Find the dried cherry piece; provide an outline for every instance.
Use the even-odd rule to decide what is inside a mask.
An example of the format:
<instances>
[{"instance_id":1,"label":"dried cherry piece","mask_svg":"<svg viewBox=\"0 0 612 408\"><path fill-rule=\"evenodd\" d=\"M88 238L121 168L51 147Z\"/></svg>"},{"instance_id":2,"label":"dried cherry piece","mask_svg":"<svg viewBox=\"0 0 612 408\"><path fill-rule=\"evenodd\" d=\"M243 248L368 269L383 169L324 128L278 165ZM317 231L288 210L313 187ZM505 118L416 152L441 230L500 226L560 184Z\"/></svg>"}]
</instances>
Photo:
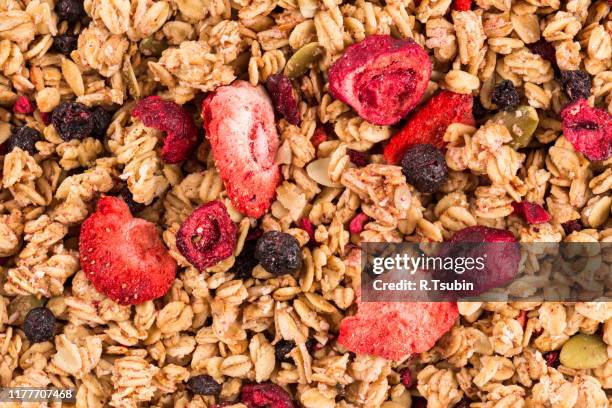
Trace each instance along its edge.
<instances>
[{"instance_id":1,"label":"dried cherry piece","mask_svg":"<svg viewBox=\"0 0 612 408\"><path fill-rule=\"evenodd\" d=\"M349 232L353 234L358 234L362 232L366 223L369 221L369 217L364 213L359 213L353 217L349 224Z\"/></svg>"},{"instance_id":2,"label":"dried cherry piece","mask_svg":"<svg viewBox=\"0 0 612 408\"><path fill-rule=\"evenodd\" d=\"M74 35L66 34L61 34L53 37L53 49L62 54L67 56L73 51L77 48L78 36Z\"/></svg>"},{"instance_id":3,"label":"dried cherry piece","mask_svg":"<svg viewBox=\"0 0 612 408\"><path fill-rule=\"evenodd\" d=\"M30 310L26 316L23 325L24 332L29 341L33 343L40 343L54 339L56 319L51 310L45 307L37 307Z\"/></svg>"},{"instance_id":4,"label":"dried cherry piece","mask_svg":"<svg viewBox=\"0 0 612 408\"><path fill-rule=\"evenodd\" d=\"M365 152L361 152L353 149L347 149L347 153L351 162L352 163L358 167L365 167L368 163L368 156Z\"/></svg>"},{"instance_id":5,"label":"dried cherry piece","mask_svg":"<svg viewBox=\"0 0 612 408\"><path fill-rule=\"evenodd\" d=\"M132 214L135 214L143 210L146 206L145 204L134 201L133 196L131 192L127 186L123 186L119 192L117 196L121 197L128 206Z\"/></svg>"},{"instance_id":6,"label":"dried cherry piece","mask_svg":"<svg viewBox=\"0 0 612 408\"><path fill-rule=\"evenodd\" d=\"M515 213L520 216L526 221L530 224L539 224L543 223L548 222L551 218L550 214L540 205L536 203L525 201L520 202L513 202L512 205Z\"/></svg>"},{"instance_id":7,"label":"dried cherry piece","mask_svg":"<svg viewBox=\"0 0 612 408\"><path fill-rule=\"evenodd\" d=\"M562 227L566 235L568 235L576 231L580 231L584 228L583 227L582 223L578 220L572 220L562 224Z\"/></svg>"},{"instance_id":8,"label":"dried cherry piece","mask_svg":"<svg viewBox=\"0 0 612 408\"><path fill-rule=\"evenodd\" d=\"M312 137L311 136L311 141L312 145L316 148L322 143L328 140L327 134L324 127L321 125L317 125L315 129L315 131Z\"/></svg>"},{"instance_id":9,"label":"dried cherry piece","mask_svg":"<svg viewBox=\"0 0 612 408\"><path fill-rule=\"evenodd\" d=\"M557 67L556 55L556 51L553 45L542 39L541 39L536 42L527 45L527 47L532 53L540 56L551 63L555 67Z\"/></svg>"},{"instance_id":10,"label":"dried cherry piece","mask_svg":"<svg viewBox=\"0 0 612 408\"><path fill-rule=\"evenodd\" d=\"M12 128L12 132L11 135L6 143L6 147L7 153L18 147L32 155L36 154L37 150L35 146L36 142L43 140L41 133L37 130L27 126L22 126L20 127Z\"/></svg>"},{"instance_id":11,"label":"dried cherry piece","mask_svg":"<svg viewBox=\"0 0 612 408\"><path fill-rule=\"evenodd\" d=\"M265 86L273 102L276 112L286 119L292 125L299 126L301 120L296 93L289 78L280 73L270 76L267 80Z\"/></svg>"},{"instance_id":12,"label":"dried cherry piece","mask_svg":"<svg viewBox=\"0 0 612 408\"><path fill-rule=\"evenodd\" d=\"M51 120L54 127L61 138L66 141L73 139L83 139L91 135L94 127L93 116L88 107L78 102L63 102L53 110Z\"/></svg>"},{"instance_id":13,"label":"dried cherry piece","mask_svg":"<svg viewBox=\"0 0 612 408\"><path fill-rule=\"evenodd\" d=\"M311 221L307 218L302 218L297 222L298 227L304 230L308 233L310 240L310 241L314 241L315 237L315 234L314 227Z\"/></svg>"},{"instance_id":14,"label":"dried cherry piece","mask_svg":"<svg viewBox=\"0 0 612 408\"><path fill-rule=\"evenodd\" d=\"M240 393L241 397L241 402L249 408L297 408L297 405L291 397L290 394L281 387L279 385L268 382L267 383L253 384L247 384L243 386Z\"/></svg>"},{"instance_id":15,"label":"dried cherry piece","mask_svg":"<svg viewBox=\"0 0 612 408\"><path fill-rule=\"evenodd\" d=\"M112 117L110 113L100 106L97 106L91 109L93 126L91 136L99 139L104 137L109 126L111 122Z\"/></svg>"},{"instance_id":16,"label":"dried cherry piece","mask_svg":"<svg viewBox=\"0 0 612 408\"><path fill-rule=\"evenodd\" d=\"M412 387L414 384L414 380L413 375L410 369L408 368L404 368L399 372L400 376L401 383L408 389Z\"/></svg>"},{"instance_id":17,"label":"dried cherry piece","mask_svg":"<svg viewBox=\"0 0 612 408\"><path fill-rule=\"evenodd\" d=\"M192 264L199 269L202 270L215 264L231 255L236 245L236 226L231 219L224 204L219 199L205 204L196 209L183 223L177 232L176 243L179 252Z\"/></svg>"},{"instance_id":18,"label":"dried cherry piece","mask_svg":"<svg viewBox=\"0 0 612 408\"><path fill-rule=\"evenodd\" d=\"M15 102L13 109L14 112L20 114L30 114L34 112L35 108L34 104L27 97L23 95L20 95Z\"/></svg>"},{"instance_id":19,"label":"dried cherry piece","mask_svg":"<svg viewBox=\"0 0 612 408\"><path fill-rule=\"evenodd\" d=\"M419 192L437 193L448 178L448 169L444 155L441 150L430 144L418 144L409 147L405 152L401 162L402 172L406 178L407 182L411 183Z\"/></svg>"},{"instance_id":20,"label":"dried cherry piece","mask_svg":"<svg viewBox=\"0 0 612 408\"><path fill-rule=\"evenodd\" d=\"M268 272L276 276L287 274L291 274L302 268L302 256L299 243L292 235L277 231L267 231L258 239L255 252L255 257L264 268Z\"/></svg>"},{"instance_id":21,"label":"dried cherry piece","mask_svg":"<svg viewBox=\"0 0 612 408\"><path fill-rule=\"evenodd\" d=\"M567 140L573 145L575 149L583 154L590 160L607 160L612 154L612 115L605 110L590 107L588 103L585 99L581 99L566 106L561 113L563 130L563 133Z\"/></svg>"}]
</instances>

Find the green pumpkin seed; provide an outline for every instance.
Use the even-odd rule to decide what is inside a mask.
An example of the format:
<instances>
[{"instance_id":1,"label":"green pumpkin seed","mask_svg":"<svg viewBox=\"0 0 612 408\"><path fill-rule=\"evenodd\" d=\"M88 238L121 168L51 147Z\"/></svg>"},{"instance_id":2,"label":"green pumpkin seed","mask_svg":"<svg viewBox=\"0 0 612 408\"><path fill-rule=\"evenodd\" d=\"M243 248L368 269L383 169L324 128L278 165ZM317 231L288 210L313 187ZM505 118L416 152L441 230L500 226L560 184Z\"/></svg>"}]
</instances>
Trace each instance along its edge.
<instances>
[{"instance_id":1,"label":"green pumpkin seed","mask_svg":"<svg viewBox=\"0 0 612 408\"><path fill-rule=\"evenodd\" d=\"M139 45L139 49L142 54L146 56L152 56L157 57L161 56L163 51L168 48L168 43L164 40L157 40L151 37L149 37L142 40Z\"/></svg>"},{"instance_id":2,"label":"green pumpkin seed","mask_svg":"<svg viewBox=\"0 0 612 408\"><path fill-rule=\"evenodd\" d=\"M563 346L560 353L560 362L565 366L574 369L589 369L598 367L607 362L607 346L599 336L583 334L577 334L568 340Z\"/></svg>"},{"instance_id":3,"label":"green pumpkin seed","mask_svg":"<svg viewBox=\"0 0 612 408\"><path fill-rule=\"evenodd\" d=\"M22 324L27 314L31 309L42 306L44 304L43 299L39 299L32 295L26 296L18 296L11 301L8 306L8 310L9 316L17 315L14 321L15 324Z\"/></svg>"},{"instance_id":4,"label":"green pumpkin seed","mask_svg":"<svg viewBox=\"0 0 612 408\"><path fill-rule=\"evenodd\" d=\"M316 41L303 46L293 54L286 64L284 72L287 77L291 78L295 78L305 73L312 64L317 61L322 54L322 49Z\"/></svg>"},{"instance_id":5,"label":"green pumpkin seed","mask_svg":"<svg viewBox=\"0 0 612 408\"><path fill-rule=\"evenodd\" d=\"M512 135L513 140L510 145L516 149L525 147L529 144L538 125L539 119L537 112L532 106L522 105L511 111L502 111L493 116L492 120L496 122L500 122L506 126Z\"/></svg>"}]
</instances>

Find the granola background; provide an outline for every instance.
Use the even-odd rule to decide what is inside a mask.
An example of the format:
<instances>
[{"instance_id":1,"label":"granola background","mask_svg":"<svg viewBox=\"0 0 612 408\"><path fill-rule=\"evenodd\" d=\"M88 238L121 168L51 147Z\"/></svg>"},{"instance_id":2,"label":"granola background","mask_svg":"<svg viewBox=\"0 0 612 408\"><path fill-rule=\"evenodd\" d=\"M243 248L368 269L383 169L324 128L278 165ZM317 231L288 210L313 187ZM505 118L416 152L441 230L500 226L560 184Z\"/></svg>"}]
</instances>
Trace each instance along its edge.
<instances>
[{"instance_id":1,"label":"granola background","mask_svg":"<svg viewBox=\"0 0 612 408\"><path fill-rule=\"evenodd\" d=\"M0 0L0 143L7 142L14 126L28 125L43 134L33 154L18 147L1 156L0 211L0 386L75 387L78 407L210 407L221 401L236 401L243 383L270 381L287 387L303 407L420 407L424 396L429 408L457 406L488 407L607 407L612 386L612 358L596 369L578 370L546 362L576 332L601 335L612 357L612 303L459 303L461 319L430 351L401 362L347 352L334 341L343 316L353 313L359 274L358 241L442 241L465 226L480 225L511 229L521 242L612 241L612 160L591 163L562 136L559 113L568 100L551 63L526 47L541 39L552 43L559 69L584 70L593 78L589 104L612 111L612 18L609 1L507 0L476 0L472 11L451 11L451 0L392 1L244 0L85 0L85 18L70 23L60 18L53 0ZM437 195L419 193L374 150L366 167L351 167L349 149L364 152L389 139L398 128L370 124L327 92L326 72L346 47L375 33L413 39L428 51L435 65L425 98L441 88L477 96L485 109L493 108L491 89L503 79L511 80L527 104L537 109L540 119L533 147L518 151L509 146L508 130L491 122L476 128L454 124L447 129L449 180ZM160 158L161 134L129 116L135 100L155 94L187 106L196 118L203 95L240 77L255 85L280 72L291 76L300 97L301 126L277 121L281 144L277 158L283 177L270 212L259 220L259 229L287 231L301 243L304 266L299 276L273 277L258 264L247 279L238 278L232 268L256 222L232 209L205 138L201 138L193 157L181 165L165 164ZM136 306L121 306L96 291L79 268L78 227L95 208L96 198L126 186L143 209L137 215L154 223L181 269L165 297ZM176 231L195 207L215 199L223 199L240 232L234 255L200 273L176 249ZM112 109L113 119L104 138L63 141L47 117L63 100ZM20 327L28 309L45 301L62 325L52 342L29 344ZM553 218L549 223L531 227L512 214L512 202L525 199L544 205ZM185 380L204 372L223 385L219 398L194 395L185 389ZM282 339L296 342L289 363L274 358L274 345ZM76 49L64 55L53 46L54 36L78 35ZM36 104L32 114L15 113L11 107L23 94ZM360 211L369 217L361 231L349 232L348 224ZM315 245L307 246L308 232L298 222L305 217L313 224ZM586 228L567 234L560 224L579 219ZM327 127L327 140L315 146L312 138L321 126ZM409 367L413 385L405 387L401 375ZM601 254L603 268L610 268L610 254Z\"/></svg>"}]
</instances>

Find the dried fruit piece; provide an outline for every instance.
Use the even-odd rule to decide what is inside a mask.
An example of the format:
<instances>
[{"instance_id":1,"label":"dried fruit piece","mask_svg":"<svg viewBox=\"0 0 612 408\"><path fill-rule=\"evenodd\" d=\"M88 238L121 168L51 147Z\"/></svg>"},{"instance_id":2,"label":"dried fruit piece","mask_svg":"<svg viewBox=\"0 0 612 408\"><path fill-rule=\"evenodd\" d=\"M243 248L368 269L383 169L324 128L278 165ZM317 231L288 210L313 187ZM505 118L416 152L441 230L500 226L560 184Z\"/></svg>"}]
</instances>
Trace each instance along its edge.
<instances>
[{"instance_id":1,"label":"dried fruit piece","mask_svg":"<svg viewBox=\"0 0 612 408\"><path fill-rule=\"evenodd\" d=\"M102 107L98 106L91 109L93 126L91 136L99 139L104 137L112 119L111 114Z\"/></svg>"},{"instance_id":2,"label":"dried fruit piece","mask_svg":"<svg viewBox=\"0 0 612 408\"><path fill-rule=\"evenodd\" d=\"M240 392L241 398L241 402L249 408L297 408L297 404L292 399L289 393L279 386L279 385L267 382L268 383L254 384L249 384L243 385Z\"/></svg>"},{"instance_id":3,"label":"dried fruit piece","mask_svg":"<svg viewBox=\"0 0 612 408\"><path fill-rule=\"evenodd\" d=\"M441 150L430 144L417 144L408 148L405 152L401 162L402 172L406 178L407 182L413 185L419 192L433 193L438 192L448 178L448 169L444 155Z\"/></svg>"},{"instance_id":4,"label":"dried fruit piece","mask_svg":"<svg viewBox=\"0 0 612 408\"><path fill-rule=\"evenodd\" d=\"M234 273L234 277L237 279L241 279L245 280L251 278L253 268L257 266L258 262L255 258L255 251L256 241L252 239L248 239L245 242L242 250L235 260L234 264L230 270L230 273Z\"/></svg>"},{"instance_id":5,"label":"dried fruit piece","mask_svg":"<svg viewBox=\"0 0 612 408\"><path fill-rule=\"evenodd\" d=\"M402 40L386 35L373 35L367 37L362 41L347 48L344 53L330 68L328 74L329 90L334 97L348 104L366 121L379 125L391 125L396 123L412 110L420 101L427 87L431 74L431 63L427 54L417 43L409 39Z\"/></svg>"},{"instance_id":6,"label":"dried fruit piece","mask_svg":"<svg viewBox=\"0 0 612 408\"><path fill-rule=\"evenodd\" d=\"M15 102L15 103L13 107L13 111L18 114L29 114L33 113L35 109L34 105L26 96L22 95L20 95Z\"/></svg>"},{"instance_id":7,"label":"dried fruit piece","mask_svg":"<svg viewBox=\"0 0 612 408\"><path fill-rule=\"evenodd\" d=\"M584 228L579 220L572 220L562 224L562 227L566 235L568 235L576 231L580 231Z\"/></svg>"},{"instance_id":8,"label":"dried fruit piece","mask_svg":"<svg viewBox=\"0 0 612 408\"><path fill-rule=\"evenodd\" d=\"M479 97L477 97L479 96L473 97L473 106L472 111L474 118L478 121L482 120L483 119L490 113L482 104Z\"/></svg>"},{"instance_id":9,"label":"dried fruit piece","mask_svg":"<svg viewBox=\"0 0 612 408\"><path fill-rule=\"evenodd\" d=\"M513 202L512 205L515 213L520 216L524 219L530 224L539 224L547 222L551 219L551 215L540 205L536 203L525 201L520 202Z\"/></svg>"},{"instance_id":10,"label":"dried fruit piece","mask_svg":"<svg viewBox=\"0 0 612 408\"><path fill-rule=\"evenodd\" d=\"M162 296L169 290L176 273L176 262L168 252L160 238L155 224L132 216L127 205L122 199L114 197L102 197L98 202L96 211L84 221L81 227L79 241L80 263L86 275L97 290L120 304L139 304Z\"/></svg>"},{"instance_id":11,"label":"dried fruit piece","mask_svg":"<svg viewBox=\"0 0 612 408\"><path fill-rule=\"evenodd\" d=\"M232 255L234 249L236 245L236 234L237 228L231 219L224 204L219 199L202 205L193 212L182 224L176 235L176 245L182 255L192 264L201 270L205 269Z\"/></svg>"},{"instance_id":12,"label":"dried fruit piece","mask_svg":"<svg viewBox=\"0 0 612 408\"><path fill-rule=\"evenodd\" d=\"M221 391L221 385L217 382L209 375L204 374L191 377L186 383L186 387L194 394L201 395L205 395L218 396Z\"/></svg>"},{"instance_id":13,"label":"dried fruit piece","mask_svg":"<svg viewBox=\"0 0 612 408\"><path fill-rule=\"evenodd\" d=\"M566 138L574 147L578 151L582 153L590 160L607 160L612 154L612 115L605 110L590 107L585 99L581 99L565 107L561 113L563 129L563 133Z\"/></svg>"},{"instance_id":14,"label":"dried fruit piece","mask_svg":"<svg viewBox=\"0 0 612 408\"><path fill-rule=\"evenodd\" d=\"M311 242L315 239L315 234L314 227L311 221L307 218L302 218L297 223L298 227L304 230L308 233Z\"/></svg>"},{"instance_id":15,"label":"dried fruit piece","mask_svg":"<svg viewBox=\"0 0 612 408\"><path fill-rule=\"evenodd\" d=\"M368 163L368 157L367 153L351 149L347 149L347 153L349 157L351 163L358 167L365 167Z\"/></svg>"},{"instance_id":16,"label":"dried fruit piece","mask_svg":"<svg viewBox=\"0 0 612 408\"><path fill-rule=\"evenodd\" d=\"M295 78L305 73L313 63L315 63L323 54L323 49L317 42L313 42L304 45L299 49L290 57L285 66L284 73L288 78Z\"/></svg>"},{"instance_id":17,"label":"dried fruit piece","mask_svg":"<svg viewBox=\"0 0 612 408\"><path fill-rule=\"evenodd\" d=\"M54 339L56 319L53 313L47 307L36 307L28 312L24 320L23 329L26 336L31 343L40 343Z\"/></svg>"},{"instance_id":18,"label":"dried fruit piece","mask_svg":"<svg viewBox=\"0 0 612 408\"><path fill-rule=\"evenodd\" d=\"M288 77L282 74L276 74L269 77L266 82L266 87L274 104L275 110L291 124L299 126L301 119L296 94Z\"/></svg>"},{"instance_id":19,"label":"dried fruit piece","mask_svg":"<svg viewBox=\"0 0 612 408\"><path fill-rule=\"evenodd\" d=\"M539 123L539 119L537 111L533 107L526 105L522 105L513 110L500 112L493 116L492 121L498 123L500 123L507 127L513 139L510 144L513 148L517 149L525 147L530 143L534 133Z\"/></svg>"},{"instance_id":20,"label":"dried fruit piece","mask_svg":"<svg viewBox=\"0 0 612 408\"><path fill-rule=\"evenodd\" d=\"M400 380L403 385L408 389L412 387L414 384L414 379L411 371L409 368L405 368L400 371Z\"/></svg>"},{"instance_id":21,"label":"dried fruit piece","mask_svg":"<svg viewBox=\"0 0 612 408\"><path fill-rule=\"evenodd\" d=\"M349 232L352 234L359 234L363 231L365 224L369 221L369 217L364 213L359 213L353 217L349 224Z\"/></svg>"},{"instance_id":22,"label":"dried fruit piece","mask_svg":"<svg viewBox=\"0 0 612 408\"><path fill-rule=\"evenodd\" d=\"M262 86L255 87L244 81L235 81L232 85L220 87L203 102L202 115L207 137L211 143L216 165L234 207L249 216L257 218L263 215L269 208L275 195L276 188L280 181L280 169L274 161L279 145L279 139L276 129L272 104Z\"/></svg>"},{"instance_id":23,"label":"dried fruit piece","mask_svg":"<svg viewBox=\"0 0 612 408\"><path fill-rule=\"evenodd\" d=\"M554 350L544 354L543 356L546 362L547 366L551 367L556 368L559 366L560 362L559 355L560 357L560 353L558 350Z\"/></svg>"},{"instance_id":24,"label":"dried fruit piece","mask_svg":"<svg viewBox=\"0 0 612 408\"><path fill-rule=\"evenodd\" d=\"M384 157L389 164L396 164L401 160L405 151L409 146L428 143L440 148L444 147L443 136L448 126L453 123L459 123L474 126L475 122L472 112L473 100L471 95L460 94L449 91L442 91L431 99L410 117L404 127L396 134L392 138L384 150Z\"/></svg>"},{"instance_id":25,"label":"dried fruit piece","mask_svg":"<svg viewBox=\"0 0 612 408\"><path fill-rule=\"evenodd\" d=\"M51 120L55 129L61 138L66 141L73 139L83 139L91 135L94 126L92 114L88 107L78 102L64 102L57 106L52 113Z\"/></svg>"},{"instance_id":26,"label":"dried fruit piece","mask_svg":"<svg viewBox=\"0 0 612 408\"><path fill-rule=\"evenodd\" d=\"M58 52L66 56L67 56L73 51L77 48L78 36L74 35L66 34L59 34L53 38L53 49Z\"/></svg>"},{"instance_id":27,"label":"dried fruit piece","mask_svg":"<svg viewBox=\"0 0 612 408\"><path fill-rule=\"evenodd\" d=\"M161 131L166 132L161 153L162 160L167 163L178 163L185 160L196 144L198 139L198 131L194 124L193 119L181 106L172 101L167 101L163 100L158 96L150 96L139 101L132 111L132 116L141 120L145 126L151 127Z\"/></svg>"},{"instance_id":28,"label":"dried fruit piece","mask_svg":"<svg viewBox=\"0 0 612 408\"><path fill-rule=\"evenodd\" d=\"M607 352L607 346L599 336L579 333L575 335L563 344L559 357L562 365L574 369L590 369L598 367L606 363L608 359Z\"/></svg>"},{"instance_id":29,"label":"dried fruit piece","mask_svg":"<svg viewBox=\"0 0 612 408\"><path fill-rule=\"evenodd\" d=\"M498 108L502 109L507 110L519 104L520 100L520 97L517 90L514 86L513 82L509 80L503 80L494 87L491 93L491 102L498 106Z\"/></svg>"},{"instance_id":30,"label":"dried fruit piece","mask_svg":"<svg viewBox=\"0 0 612 408\"><path fill-rule=\"evenodd\" d=\"M588 99L591 94L592 81L588 73L581 70L576 70L572 71L561 71L561 83L564 90L572 102L579 99Z\"/></svg>"},{"instance_id":31,"label":"dried fruit piece","mask_svg":"<svg viewBox=\"0 0 612 408\"><path fill-rule=\"evenodd\" d=\"M266 271L276 276L287 274L291 274L302 268L302 256L299 243L292 235L277 231L267 231L258 239L255 252L255 257L260 263Z\"/></svg>"},{"instance_id":32,"label":"dried fruit piece","mask_svg":"<svg viewBox=\"0 0 612 408\"><path fill-rule=\"evenodd\" d=\"M557 67L556 55L556 51L553 45L549 43L543 39L541 39L536 42L527 45L528 48L532 53L540 56L551 63L555 67Z\"/></svg>"},{"instance_id":33,"label":"dried fruit piece","mask_svg":"<svg viewBox=\"0 0 612 408\"><path fill-rule=\"evenodd\" d=\"M295 341L282 339L275 344L275 357L276 361L281 362L291 362L293 361L289 354L296 346Z\"/></svg>"},{"instance_id":34,"label":"dried fruit piece","mask_svg":"<svg viewBox=\"0 0 612 408\"><path fill-rule=\"evenodd\" d=\"M86 14L84 9L83 0L58 0L55 4L55 11L60 20L64 20L71 23L74 23L79 21L86 17Z\"/></svg>"},{"instance_id":35,"label":"dried fruit piece","mask_svg":"<svg viewBox=\"0 0 612 408\"><path fill-rule=\"evenodd\" d=\"M134 201L133 196L131 192L127 186L123 186L119 192L117 196L121 197L128 206L132 214L135 214L143 210L146 206L145 204Z\"/></svg>"},{"instance_id":36,"label":"dried fruit piece","mask_svg":"<svg viewBox=\"0 0 612 408\"><path fill-rule=\"evenodd\" d=\"M30 127L26 126L20 126L22 127L13 128L11 135L6 143L7 153L18 147L32 155L36 154L37 150L35 146L36 142L43 140L42 136L39 131Z\"/></svg>"},{"instance_id":37,"label":"dried fruit piece","mask_svg":"<svg viewBox=\"0 0 612 408\"><path fill-rule=\"evenodd\" d=\"M326 141L327 141L327 134L323 126L319 125L317 125L315 129L315 131L312 137L311 138L311 142L315 149L322 143Z\"/></svg>"},{"instance_id":38,"label":"dried fruit piece","mask_svg":"<svg viewBox=\"0 0 612 408\"><path fill-rule=\"evenodd\" d=\"M471 8L471 0L454 0L453 3L453 9L459 11L469 11Z\"/></svg>"}]
</instances>

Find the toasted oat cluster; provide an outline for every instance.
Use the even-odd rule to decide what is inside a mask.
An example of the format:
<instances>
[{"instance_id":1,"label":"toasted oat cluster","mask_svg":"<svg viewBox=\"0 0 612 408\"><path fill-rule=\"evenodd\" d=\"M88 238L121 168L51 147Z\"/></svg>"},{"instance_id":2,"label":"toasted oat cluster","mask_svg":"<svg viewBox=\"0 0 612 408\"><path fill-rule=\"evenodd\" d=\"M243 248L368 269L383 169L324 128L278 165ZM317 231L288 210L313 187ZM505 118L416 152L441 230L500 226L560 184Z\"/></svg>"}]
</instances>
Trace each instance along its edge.
<instances>
[{"instance_id":1,"label":"toasted oat cluster","mask_svg":"<svg viewBox=\"0 0 612 408\"><path fill-rule=\"evenodd\" d=\"M608 303L612 257L610 250L591 254L588 272L605 283L583 289L599 297L600 302L523 302L361 303L360 242L403 242L612 242L612 14L609 0L296 0L0 0L0 387L75 388L76 403L32 402L25 407L340 408L523 408L606 408L612 400L612 302ZM564 292L570 282L561 279L551 288L541 279L558 272L537 263L542 252L513 257L527 275L518 288ZM0 406L22 407L17 400Z\"/></svg>"}]
</instances>

